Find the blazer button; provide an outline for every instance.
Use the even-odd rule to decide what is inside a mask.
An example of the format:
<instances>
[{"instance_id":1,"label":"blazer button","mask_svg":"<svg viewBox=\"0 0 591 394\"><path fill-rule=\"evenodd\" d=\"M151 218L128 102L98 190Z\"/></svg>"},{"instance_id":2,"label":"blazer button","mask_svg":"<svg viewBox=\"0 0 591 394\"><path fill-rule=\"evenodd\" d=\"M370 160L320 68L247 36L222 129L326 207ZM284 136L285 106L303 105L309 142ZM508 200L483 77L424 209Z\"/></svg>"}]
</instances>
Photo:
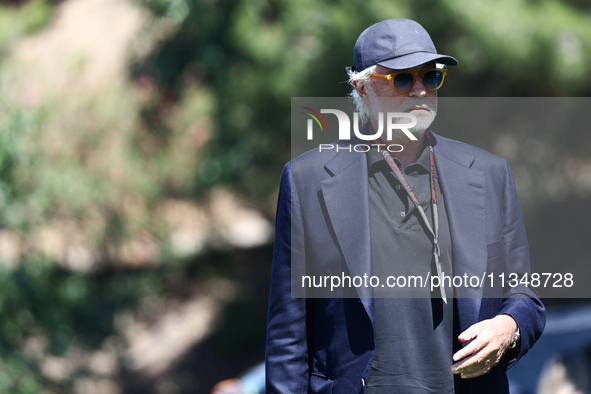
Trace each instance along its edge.
<instances>
[{"instance_id":1,"label":"blazer button","mask_svg":"<svg viewBox=\"0 0 591 394\"><path fill-rule=\"evenodd\" d=\"M374 339L373 334L369 334L369 339L371 343L374 343Z\"/></svg>"},{"instance_id":2,"label":"blazer button","mask_svg":"<svg viewBox=\"0 0 591 394\"><path fill-rule=\"evenodd\" d=\"M366 387L365 386L365 381L362 377L361 382L362 388Z\"/></svg>"}]
</instances>

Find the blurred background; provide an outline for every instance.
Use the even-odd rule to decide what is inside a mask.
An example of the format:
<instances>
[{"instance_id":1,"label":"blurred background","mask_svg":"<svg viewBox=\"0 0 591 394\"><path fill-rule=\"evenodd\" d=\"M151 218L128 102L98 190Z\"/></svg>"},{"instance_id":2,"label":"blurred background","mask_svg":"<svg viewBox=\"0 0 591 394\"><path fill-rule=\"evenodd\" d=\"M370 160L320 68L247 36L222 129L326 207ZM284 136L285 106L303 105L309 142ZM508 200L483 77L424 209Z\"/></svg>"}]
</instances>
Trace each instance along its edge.
<instances>
[{"instance_id":1,"label":"blurred background","mask_svg":"<svg viewBox=\"0 0 591 394\"><path fill-rule=\"evenodd\" d=\"M344 67L352 64L352 46L363 29L385 18L414 18L430 32L440 52L455 56L461 64L451 70L440 95L450 97L587 97L591 95L591 2L584 0L346 0L321 1L301 0L0 0L0 393L153 394L209 393L216 382L239 375L263 359L275 205L281 168L290 157L290 97L343 96L348 92ZM529 127L510 133L452 135L508 158L514 170L528 228L533 266L587 265L591 215L591 134L586 127L559 127L542 137ZM575 304L574 323L591 315L587 300L548 299L545 303L559 313ZM552 332L564 332L558 318Z\"/></svg>"}]
</instances>

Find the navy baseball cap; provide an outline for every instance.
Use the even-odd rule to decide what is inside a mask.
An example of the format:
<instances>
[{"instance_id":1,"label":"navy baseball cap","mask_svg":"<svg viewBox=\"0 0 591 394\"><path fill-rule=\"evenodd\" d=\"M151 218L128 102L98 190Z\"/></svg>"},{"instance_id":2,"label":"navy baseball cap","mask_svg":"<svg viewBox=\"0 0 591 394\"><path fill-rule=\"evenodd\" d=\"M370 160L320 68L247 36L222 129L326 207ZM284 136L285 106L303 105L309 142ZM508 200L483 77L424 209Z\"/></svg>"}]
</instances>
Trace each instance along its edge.
<instances>
[{"instance_id":1,"label":"navy baseball cap","mask_svg":"<svg viewBox=\"0 0 591 394\"><path fill-rule=\"evenodd\" d=\"M427 31L417 22L407 19L390 19L372 25L361 33L354 47L354 67L346 67L347 73L354 71L358 72L376 64L395 70L408 69L435 60L440 63L453 66L458 63L456 59L450 56L438 54L436 49Z\"/></svg>"}]
</instances>

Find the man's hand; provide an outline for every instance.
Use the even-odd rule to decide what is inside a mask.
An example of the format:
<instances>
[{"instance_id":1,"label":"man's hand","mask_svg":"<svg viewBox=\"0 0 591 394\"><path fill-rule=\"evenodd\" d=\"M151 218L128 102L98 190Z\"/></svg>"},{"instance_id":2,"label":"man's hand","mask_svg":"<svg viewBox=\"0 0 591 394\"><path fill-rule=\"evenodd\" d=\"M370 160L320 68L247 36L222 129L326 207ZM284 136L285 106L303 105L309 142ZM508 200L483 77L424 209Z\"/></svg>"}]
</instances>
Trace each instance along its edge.
<instances>
[{"instance_id":1,"label":"man's hand","mask_svg":"<svg viewBox=\"0 0 591 394\"><path fill-rule=\"evenodd\" d=\"M484 320L473 325L459 335L458 339L463 343L473 341L454 354L452 359L456 362L451 368L452 373L457 374L461 374L461 378L473 378L488 373L500 360L505 351L513 342L518 326L511 316L507 315L498 315L492 319Z\"/></svg>"}]
</instances>

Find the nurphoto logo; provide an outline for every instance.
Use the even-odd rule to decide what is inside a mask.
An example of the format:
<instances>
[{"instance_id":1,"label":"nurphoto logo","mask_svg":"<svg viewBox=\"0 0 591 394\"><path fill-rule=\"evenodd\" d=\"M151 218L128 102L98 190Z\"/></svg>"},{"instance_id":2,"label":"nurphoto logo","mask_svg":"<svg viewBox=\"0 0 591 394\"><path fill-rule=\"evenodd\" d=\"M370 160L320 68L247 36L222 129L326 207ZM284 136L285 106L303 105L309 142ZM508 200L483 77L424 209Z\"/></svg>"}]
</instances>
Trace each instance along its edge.
<instances>
[{"instance_id":1,"label":"nurphoto logo","mask_svg":"<svg viewBox=\"0 0 591 394\"><path fill-rule=\"evenodd\" d=\"M409 130L417 124L417 120L416 116L410 113L398 112L387 112L385 118L383 112L378 112L378 126L377 130L371 129L376 133L361 133L359 126L359 112L353 112L353 132L358 139L365 141L374 141L379 139L382 135L385 129L388 141L392 139L392 134L394 130L400 130L411 140L416 141L417 137L412 134ZM314 124L316 123L321 131L328 130L328 126L323 114L332 114L337 117L338 125L338 140L351 140L351 121L348 115L343 111L336 109L321 109L317 111L309 107L302 107L310 112L302 112L310 117L307 121L307 140L313 140L314 132ZM375 144L360 144L345 146L339 146L335 144L319 144L319 151L332 149L341 150L353 150L357 152L366 152L370 150L371 146L386 146L385 144ZM402 145L396 144L391 144L387 146L388 151L393 153L402 151ZM400 123L400 120L411 120L407 123ZM384 117L386 120L386 124L384 128Z\"/></svg>"}]
</instances>

